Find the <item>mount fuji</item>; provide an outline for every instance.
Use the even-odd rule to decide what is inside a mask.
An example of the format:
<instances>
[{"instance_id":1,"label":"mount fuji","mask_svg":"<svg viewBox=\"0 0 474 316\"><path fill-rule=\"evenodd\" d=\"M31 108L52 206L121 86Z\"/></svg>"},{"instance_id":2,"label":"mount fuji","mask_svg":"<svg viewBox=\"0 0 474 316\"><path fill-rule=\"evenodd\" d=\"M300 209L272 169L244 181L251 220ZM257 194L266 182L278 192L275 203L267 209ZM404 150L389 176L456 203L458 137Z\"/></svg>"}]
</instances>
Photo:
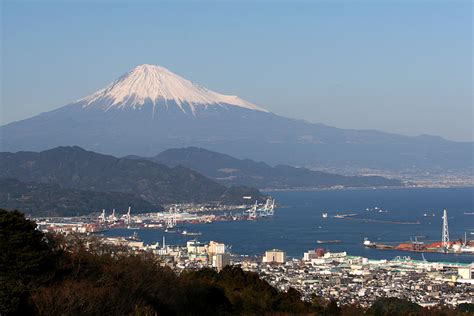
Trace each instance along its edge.
<instances>
[{"instance_id":1,"label":"mount fuji","mask_svg":"<svg viewBox=\"0 0 474 316\"><path fill-rule=\"evenodd\" d=\"M177 107L183 114L190 114L195 115L199 112L211 108L222 108L226 109L230 106L259 111L268 112L264 109L250 103L235 96L220 94L197 85L173 73L164 67L145 64L138 66L115 81L105 88L77 102L78 105L84 108L96 108L104 111L115 110L142 110L151 107L152 111L152 118L154 118L156 109L163 110L169 110L173 107Z\"/></svg>"},{"instance_id":2,"label":"mount fuji","mask_svg":"<svg viewBox=\"0 0 474 316\"><path fill-rule=\"evenodd\" d=\"M152 65L140 65L122 76L103 89L58 109L0 127L0 146L2 151L18 151L22 150L39 151L59 146L75 145L98 152L121 156L130 155L151 156L170 148L194 146L221 152L241 158L250 158L274 164L290 164L302 166L319 166L345 168L373 168L389 170L415 169L420 170L472 170L474 145L470 142L453 142L434 136L411 137L370 130L348 130L282 117L236 96L221 94L195 84L173 73L164 67Z\"/></svg>"}]
</instances>

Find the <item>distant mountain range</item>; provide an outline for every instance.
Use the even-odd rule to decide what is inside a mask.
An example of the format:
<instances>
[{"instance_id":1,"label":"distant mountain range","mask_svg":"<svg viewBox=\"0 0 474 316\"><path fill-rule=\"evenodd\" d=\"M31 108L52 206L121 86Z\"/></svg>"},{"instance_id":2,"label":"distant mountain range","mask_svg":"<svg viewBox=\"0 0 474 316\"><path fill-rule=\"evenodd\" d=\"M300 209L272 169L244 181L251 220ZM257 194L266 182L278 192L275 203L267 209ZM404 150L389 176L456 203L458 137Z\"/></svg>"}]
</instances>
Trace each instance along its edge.
<instances>
[{"instance_id":1,"label":"distant mountain range","mask_svg":"<svg viewBox=\"0 0 474 316\"><path fill-rule=\"evenodd\" d=\"M169 149L153 157L146 158L135 156L130 156L127 158L138 159L145 159L164 164L170 167L183 166L196 171L226 186L241 185L256 187L262 189L284 189L307 188L327 188L336 186L353 187L384 187L403 186L405 185L402 181L394 179L389 179L378 176L346 176L310 170L305 168L298 168L286 165L279 165L272 167L263 162L258 162L248 159L238 159L228 155L219 153L196 147L188 147L177 149Z\"/></svg>"},{"instance_id":2,"label":"distant mountain range","mask_svg":"<svg viewBox=\"0 0 474 316\"><path fill-rule=\"evenodd\" d=\"M153 205L157 205L188 202L207 203L240 204L249 201L242 198L246 196L252 196L252 199L263 199L263 195L258 190L246 187L232 187L228 188L196 172L181 166L170 168L162 164L144 160L134 160L115 157L96 153L77 147L60 147L38 153L34 152L0 153L0 178L13 178L25 182L33 182L59 185L62 188L103 192L120 192L133 195Z\"/></svg>"},{"instance_id":3,"label":"distant mountain range","mask_svg":"<svg viewBox=\"0 0 474 316\"><path fill-rule=\"evenodd\" d=\"M248 158L273 164L285 164L301 166L316 166L357 169L368 168L400 171L401 170L472 171L474 146L472 142L455 142L432 136L411 137L370 130L356 130L342 129L281 117L236 96L223 95L199 86L173 73L164 67L149 65L142 65L133 69L106 87L82 99L52 111L0 127L0 143L3 151L33 150L38 151L65 145L77 145L89 150L119 156L131 155L150 156L167 149L181 147L196 146L228 154L238 158Z\"/></svg>"},{"instance_id":4,"label":"distant mountain range","mask_svg":"<svg viewBox=\"0 0 474 316\"><path fill-rule=\"evenodd\" d=\"M130 205L132 213L145 213L143 212L162 210L161 206L152 204L129 193L113 192L99 192L87 190L68 189L62 188L56 184L28 182L22 182L16 179L8 179L0 178L0 207L9 210L20 210L26 214L39 217L42 216L72 216L85 215L95 211L98 212L104 209L110 210L114 208L120 213L125 213Z\"/></svg>"}]
</instances>

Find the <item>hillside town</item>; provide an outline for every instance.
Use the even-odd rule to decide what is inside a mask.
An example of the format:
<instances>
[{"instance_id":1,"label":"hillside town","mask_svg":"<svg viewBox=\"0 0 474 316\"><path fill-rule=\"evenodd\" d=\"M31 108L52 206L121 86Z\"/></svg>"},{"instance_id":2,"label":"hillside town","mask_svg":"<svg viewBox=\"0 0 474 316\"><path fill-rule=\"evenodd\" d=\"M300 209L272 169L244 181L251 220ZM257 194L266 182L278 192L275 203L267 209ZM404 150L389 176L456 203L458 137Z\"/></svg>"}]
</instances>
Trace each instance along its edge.
<instances>
[{"instance_id":1,"label":"hillside town","mask_svg":"<svg viewBox=\"0 0 474 316\"><path fill-rule=\"evenodd\" d=\"M252 256L232 254L229 246L217 241L202 242L194 238L187 241L186 245L168 245L164 235L161 242L146 245L135 232L131 237L108 237L101 235L93 235L81 234L82 238L89 241L95 240L104 245L121 247L132 253L146 253L154 255L162 266L168 266L178 274L185 270L193 270L205 268L220 270L229 265L239 266L244 270L256 273L280 291L288 291L291 287L300 292L303 300L310 301L315 297L337 301L338 305L357 304L363 307L368 307L379 298L388 297L402 298L424 306L446 305L455 306L464 303L474 303L474 264L423 261L413 260L409 257L398 257L392 260L373 260L358 256L352 256L344 252L328 252L321 248L309 250L300 258L289 258L284 250L270 249L260 256ZM79 231L62 231L66 237L77 236ZM49 230L43 227L44 231Z\"/></svg>"}]
</instances>

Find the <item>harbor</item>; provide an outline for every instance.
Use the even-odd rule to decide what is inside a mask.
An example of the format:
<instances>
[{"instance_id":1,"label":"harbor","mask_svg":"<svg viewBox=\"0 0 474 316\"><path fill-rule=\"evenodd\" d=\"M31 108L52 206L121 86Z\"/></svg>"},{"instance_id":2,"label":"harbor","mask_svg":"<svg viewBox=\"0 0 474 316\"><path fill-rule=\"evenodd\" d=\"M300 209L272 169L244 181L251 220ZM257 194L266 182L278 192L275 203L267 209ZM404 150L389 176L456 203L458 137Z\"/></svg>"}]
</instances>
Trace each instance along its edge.
<instances>
[{"instance_id":1,"label":"harbor","mask_svg":"<svg viewBox=\"0 0 474 316\"><path fill-rule=\"evenodd\" d=\"M112 209L109 214L104 208L98 217L94 217L94 215L72 218L43 218L35 219L40 229L49 232L56 232L65 234L72 233L99 233L111 230L120 229L136 230L145 229L164 229L164 233L178 233L189 236L200 236L201 232L195 232L181 229L184 226L204 223L208 224L221 221L251 221L260 220L274 216L275 212L276 204L274 199L267 198L264 203L255 202L252 206L241 205L237 205L233 207L226 206L222 208L206 208L200 205L186 204L182 205L176 204L168 206L168 210L161 212L155 212L140 214L132 214L132 210L129 206L125 214L121 214L114 209Z\"/></svg>"},{"instance_id":2,"label":"harbor","mask_svg":"<svg viewBox=\"0 0 474 316\"><path fill-rule=\"evenodd\" d=\"M454 241L450 240L449 234L448 213L446 209L443 211L442 222L442 241L435 241L427 242L418 240L418 237L411 238L410 242L402 243L395 245L390 245L372 242L367 238L364 239L363 245L370 248L385 250L394 250L425 253L425 252L461 254L474 254L474 241L469 240L465 231L464 239L456 240Z\"/></svg>"},{"instance_id":3,"label":"harbor","mask_svg":"<svg viewBox=\"0 0 474 316\"><path fill-rule=\"evenodd\" d=\"M474 256L468 253L423 251L419 252L404 248L396 249L397 244L410 244L410 239L429 244L440 241L442 236L442 209L435 209L439 204L448 207L450 241L457 242L461 239L474 239L471 215L463 214L471 209L471 189L426 189L406 190L363 190L312 192L273 192L272 197L277 201L273 216L260 217L256 220L249 220L249 209L254 208L254 203L246 207L236 206L219 210L205 205L179 205L179 213L170 211L169 205L164 212L145 214L131 214L132 224L129 228L123 220L101 231L97 224L91 225L87 221L96 221L100 213L92 218L65 218L72 230L86 225L97 230L92 234L129 237L135 230L146 243L153 243L160 240L164 235L172 243L185 243L190 237L205 240L220 240L232 246L238 254L256 255L268 248L277 246L286 249L289 255L296 256L315 243L326 250L337 252L345 251L349 253L375 259L389 259L398 256L410 255L421 261L423 256L428 260L460 262L474 262ZM417 225L404 225L388 223L378 223L335 218L335 214L362 214L351 218L361 217L396 222L421 222ZM176 226L166 229L166 219L176 217ZM57 224L57 229L66 230L58 218L53 218L48 221ZM378 246L372 248L362 245L365 237ZM127 212L126 208L120 212L116 210L115 217L122 218ZM383 208L383 212L365 210L374 208L373 204ZM392 203L392 195L397 196L396 203ZM113 212L108 210L105 217L110 217ZM327 218L323 218L322 213L327 213ZM428 194L435 198L425 198ZM264 200L259 207L266 205ZM449 203L455 200L457 204ZM424 217L427 212L430 216Z\"/></svg>"}]
</instances>

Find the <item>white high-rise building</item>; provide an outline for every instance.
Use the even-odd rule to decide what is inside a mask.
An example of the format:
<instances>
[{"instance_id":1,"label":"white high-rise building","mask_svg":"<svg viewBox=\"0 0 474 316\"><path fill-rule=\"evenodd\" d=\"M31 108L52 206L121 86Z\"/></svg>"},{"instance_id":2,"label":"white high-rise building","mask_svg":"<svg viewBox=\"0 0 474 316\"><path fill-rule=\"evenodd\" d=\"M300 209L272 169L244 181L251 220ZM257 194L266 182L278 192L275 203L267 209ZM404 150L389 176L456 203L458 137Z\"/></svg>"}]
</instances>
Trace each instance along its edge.
<instances>
[{"instance_id":1,"label":"white high-rise building","mask_svg":"<svg viewBox=\"0 0 474 316\"><path fill-rule=\"evenodd\" d=\"M216 268L218 270L216 271L221 271L225 266L230 265L230 254L226 253L218 253L220 254L216 254L212 255L212 266Z\"/></svg>"},{"instance_id":2,"label":"white high-rise building","mask_svg":"<svg viewBox=\"0 0 474 316\"><path fill-rule=\"evenodd\" d=\"M210 241L208 247L208 252L210 255L219 254L224 254L225 252L225 244L223 243L219 243L214 241Z\"/></svg>"}]
</instances>

